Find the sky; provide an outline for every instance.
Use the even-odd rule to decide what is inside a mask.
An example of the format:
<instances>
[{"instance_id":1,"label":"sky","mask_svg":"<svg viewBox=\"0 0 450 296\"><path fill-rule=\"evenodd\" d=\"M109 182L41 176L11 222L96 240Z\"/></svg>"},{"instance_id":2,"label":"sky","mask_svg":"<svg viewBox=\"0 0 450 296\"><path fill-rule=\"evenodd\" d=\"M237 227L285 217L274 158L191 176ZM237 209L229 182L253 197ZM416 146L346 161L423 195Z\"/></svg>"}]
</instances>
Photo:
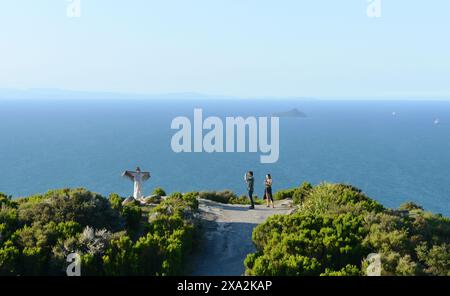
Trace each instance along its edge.
<instances>
[{"instance_id":1,"label":"sky","mask_svg":"<svg viewBox=\"0 0 450 296\"><path fill-rule=\"evenodd\" d=\"M381 18L370 18L367 14L368 0L278 0L81 0L81 17L67 17L68 0L0 0L0 89L56 88L60 89L157 94L161 93L194 92L226 96L339 97L371 98L376 97L450 97L450 0L381 0Z\"/></svg>"}]
</instances>

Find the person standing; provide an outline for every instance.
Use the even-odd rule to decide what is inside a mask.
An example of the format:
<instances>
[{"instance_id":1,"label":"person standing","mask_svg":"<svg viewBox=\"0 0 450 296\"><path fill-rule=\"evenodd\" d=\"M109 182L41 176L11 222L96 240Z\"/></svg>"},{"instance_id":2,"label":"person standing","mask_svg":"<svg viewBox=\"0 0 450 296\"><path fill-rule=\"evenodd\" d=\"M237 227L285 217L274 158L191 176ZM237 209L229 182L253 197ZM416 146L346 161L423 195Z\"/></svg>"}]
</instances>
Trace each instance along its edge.
<instances>
[{"instance_id":1,"label":"person standing","mask_svg":"<svg viewBox=\"0 0 450 296\"><path fill-rule=\"evenodd\" d=\"M253 198L254 186L254 178L253 173L254 172L250 171L245 174L244 179L247 185L248 194L251 204L250 209L254 209L255 207Z\"/></svg>"},{"instance_id":2,"label":"person standing","mask_svg":"<svg viewBox=\"0 0 450 296\"><path fill-rule=\"evenodd\" d=\"M265 180L265 188L264 199L265 197L267 207L270 207L270 203L274 209L274 202L272 192L272 178L270 174L267 174Z\"/></svg>"}]
</instances>

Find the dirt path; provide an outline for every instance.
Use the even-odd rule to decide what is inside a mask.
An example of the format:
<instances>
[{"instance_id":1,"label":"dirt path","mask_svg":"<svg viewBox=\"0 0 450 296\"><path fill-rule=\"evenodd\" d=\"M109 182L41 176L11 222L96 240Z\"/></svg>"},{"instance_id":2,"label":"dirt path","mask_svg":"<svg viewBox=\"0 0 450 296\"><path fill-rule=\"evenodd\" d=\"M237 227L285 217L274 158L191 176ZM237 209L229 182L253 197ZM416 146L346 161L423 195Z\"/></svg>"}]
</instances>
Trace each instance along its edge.
<instances>
[{"instance_id":1,"label":"dirt path","mask_svg":"<svg viewBox=\"0 0 450 296\"><path fill-rule=\"evenodd\" d=\"M247 206L222 204L206 200L200 200L200 213L202 220L202 238L197 249L188 262L189 275L242 275L245 269L243 263L247 254L255 251L252 241L252 232L255 226L263 222L270 216L276 214L286 214L290 209L291 201L279 201L275 203L275 209L268 208L264 205L257 205L255 210L249 210Z\"/></svg>"}]
</instances>

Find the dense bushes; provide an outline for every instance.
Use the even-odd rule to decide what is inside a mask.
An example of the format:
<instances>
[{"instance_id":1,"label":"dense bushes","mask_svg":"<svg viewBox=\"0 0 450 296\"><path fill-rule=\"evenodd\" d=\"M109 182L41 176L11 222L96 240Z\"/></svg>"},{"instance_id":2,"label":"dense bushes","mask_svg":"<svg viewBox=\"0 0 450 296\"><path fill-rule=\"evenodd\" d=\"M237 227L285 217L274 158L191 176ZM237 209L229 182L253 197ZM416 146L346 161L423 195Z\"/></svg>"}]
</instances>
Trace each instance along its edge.
<instances>
[{"instance_id":1,"label":"dense bushes","mask_svg":"<svg viewBox=\"0 0 450 296\"><path fill-rule=\"evenodd\" d=\"M38 195L15 201L0 193L0 275L65 275L67 264L66 259L69 254L76 253L81 256L81 275L167 275L178 274L182 272L184 260L192 245L194 229L195 212L199 204L193 195L169 198L153 209L149 208L144 209L134 204L122 206L122 197L112 193L108 199L84 189L65 189L50 191L43 195Z\"/></svg>"},{"instance_id":2,"label":"dense bushes","mask_svg":"<svg viewBox=\"0 0 450 296\"><path fill-rule=\"evenodd\" d=\"M239 198L236 194L229 190L224 190L226 191L218 192L200 192L199 195L200 198L210 200L221 203L231 203L232 200L235 200Z\"/></svg>"},{"instance_id":3,"label":"dense bushes","mask_svg":"<svg viewBox=\"0 0 450 296\"><path fill-rule=\"evenodd\" d=\"M141 206L137 203L122 205L123 198L113 193L108 199L84 189L64 189L15 200L0 193L0 275L64 275L67 267L66 257L74 252L81 256L81 275L177 275L182 273L185 260L193 245L199 197L224 203L248 203L248 197L238 197L230 191L218 192L207 192L173 193L156 206ZM245 261L247 275L321 275L326 276L365 275L369 263L365 260L370 253L378 253L381 257L382 275L450 275L450 219L424 211L421 207L413 203L406 203L397 210L387 209L352 186L340 184L322 184L315 186L305 182L299 187L283 192L278 196L290 196L297 206L291 215L273 216L254 230L252 238L258 252L248 255Z\"/></svg>"},{"instance_id":4,"label":"dense bushes","mask_svg":"<svg viewBox=\"0 0 450 296\"><path fill-rule=\"evenodd\" d=\"M304 212L315 214L319 214L332 213L336 214L350 212L354 214L373 211L378 212L382 211L384 209L382 205L366 196L358 189L349 185L341 184L332 184L324 183L307 190L299 204L299 208Z\"/></svg>"},{"instance_id":5,"label":"dense bushes","mask_svg":"<svg viewBox=\"0 0 450 296\"><path fill-rule=\"evenodd\" d=\"M340 184L321 184L315 187L303 184L298 190L298 209L294 214L286 216L274 216L254 229L253 238L258 253L250 254L245 261L247 275L363 275L369 263L364 260L371 253L377 253L381 255L383 275L450 275L450 220L439 215L424 212L422 208L412 203L404 204L399 211L388 210L366 196L359 190L351 186Z\"/></svg>"},{"instance_id":6,"label":"dense bushes","mask_svg":"<svg viewBox=\"0 0 450 296\"><path fill-rule=\"evenodd\" d=\"M332 219L311 214L296 214L298 215L276 216L256 228L253 234L253 239L257 247L264 255L258 256L251 256L247 258L246 263L248 269L246 274L253 275L319 275L326 272L340 271L348 265L355 266L360 264L361 257L365 253L361 245L364 235L361 218L346 214L339 215Z\"/></svg>"},{"instance_id":7,"label":"dense bushes","mask_svg":"<svg viewBox=\"0 0 450 296\"><path fill-rule=\"evenodd\" d=\"M114 193L113 193L109 195L109 202L112 209L119 211L122 209L122 204L123 200L118 194Z\"/></svg>"},{"instance_id":8,"label":"dense bushes","mask_svg":"<svg viewBox=\"0 0 450 296\"><path fill-rule=\"evenodd\" d=\"M306 182L304 182L300 187L295 189L292 195L292 197L294 204L301 204L305 199L308 194L312 191L313 187L310 183Z\"/></svg>"},{"instance_id":9,"label":"dense bushes","mask_svg":"<svg viewBox=\"0 0 450 296\"><path fill-rule=\"evenodd\" d=\"M141 207L133 204L129 204L131 205L125 205L121 210L121 215L125 218L126 226L126 230L132 235L136 234L140 229L142 217L142 211Z\"/></svg>"},{"instance_id":10,"label":"dense bushes","mask_svg":"<svg viewBox=\"0 0 450 296\"><path fill-rule=\"evenodd\" d=\"M296 188L291 188L293 189L280 190L275 193L273 197L275 201L276 200L288 199L292 198Z\"/></svg>"},{"instance_id":11,"label":"dense bushes","mask_svg":"<svg viewBox=\"0 0 450 296\"><path fill-rule=\"evenodd\" d=\"M163 275L172 275L181 273L182 264L186 256L190 251L193 244L195 209L199 205L192 204L189 198L185 199L175 198L169 198L155 208L156 215L151 217L150 231L143 243L148 243L154 241L160 246L159 251L154 253L155 260L162 260L162 269L157 273Z\"/></svg>"},{"instance_id":12,"label":"dense bushes","mask_svg":"<svg viewBox=\"0 0 450 296\"><path fill-rule=\"evenodd\" d=\"M253 236L258 249L262 249L271 244L273 238L278 239L284 235L295 235L296 243L290 246L290 250L298 250L306 252L308 254L328 254L330 259L334 253L340 253L339 257L344 256L342 251L348 252L351 248L350 243L357 241L361 241L364 236L361 218L352 216L351 214L342 214L337 216L332 219L322 216L317 216L310 214L296 214L298 215L275 216L266 223L259 225ZM323 249L329 249L325 253Z\"/></svg>"},{"instance_id":13,"label":"dense bushes","mask_svg":"<svg viewBox=\"0 0 450 296\"><path fill-rule=\"evenodd\" d=\"M75 221L84 226L88 225L97 228L104 228L115 229L120 226L120 218L117 212L112 209L108 200L97 194L88 191L84 189L64 189L60 190L53 190L41 196L34 196L29 203L26 199L19 200L19 216L22 221L29 224L35 222L48 223L52 221L56 222Z\"/></svg>"},{"instance_id":14,"label":"dense bushes","mask_svg":"<svg viewBox=\"0 0 450 296\"><path fill-rule=\"evenodd\" d=\"M191 208L196 210L199 206L198 198L199 194L198 192L188 192L181 196L181 197L189 206Z\"/></svg>"},{"instance_id":15,"label":"dense bushes","mask_svg":"<svg viewBox=\"0 0 450 296\"><path fill-rule=\"evenodd\" d=\"M368 234L363 241L363 245L369 247L373 252L381 253L384 274L389 275L450 275L450 219L429 213L422 210L412 209L409 213L395 212L370 213L365 217Z\"/></svg>"},{"instance_id":16,"label":"dense bushes","mask_svg":"<svg viewBox=\"0 0 450 296\"><path fill-rule=\"evenodd\" d=\"M294 203L298 204L302 202L304 198L309 192L313 188L311 184L307 182L303 182L300 187L283 190L277 191L274 195L274 199L277 200L289 199L293 199Z\"/></svg>"}]
</instances>

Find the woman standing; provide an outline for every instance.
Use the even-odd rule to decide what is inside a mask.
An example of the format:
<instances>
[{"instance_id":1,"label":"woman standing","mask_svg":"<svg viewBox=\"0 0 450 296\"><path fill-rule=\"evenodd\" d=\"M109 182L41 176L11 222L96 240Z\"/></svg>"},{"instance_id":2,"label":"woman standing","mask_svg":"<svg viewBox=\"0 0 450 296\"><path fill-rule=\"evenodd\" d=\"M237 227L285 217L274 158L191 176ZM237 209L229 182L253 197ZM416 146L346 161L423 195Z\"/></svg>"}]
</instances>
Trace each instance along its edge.
<instances>
[{"instance_id":1,"label":"woman standing","mask_svg":"<svg viewBox=\"0 0 450 296\"><path fill-rule=\"evenodd\" d=\"M267 174L265 180L265 191L264 198L266 199L266 203L267 207L270 207L270 203L271 203L273 208L274 208L274 203L272 193L272 178L270 174Z\"/></svg>"},{"instance_id":2,"label":"woman standing","mask_svg":"<svg viewBox=\"0 0 450 296\"><path fill-rule=\"evenodd\" d=\"M248 193L249 198L251 203L250 209L254 209L255 207L253 198L254 186L254 182L253 171L249 171L249 172L245 174L244 179L247 185Z\"/></svg>"}]
</instances>

